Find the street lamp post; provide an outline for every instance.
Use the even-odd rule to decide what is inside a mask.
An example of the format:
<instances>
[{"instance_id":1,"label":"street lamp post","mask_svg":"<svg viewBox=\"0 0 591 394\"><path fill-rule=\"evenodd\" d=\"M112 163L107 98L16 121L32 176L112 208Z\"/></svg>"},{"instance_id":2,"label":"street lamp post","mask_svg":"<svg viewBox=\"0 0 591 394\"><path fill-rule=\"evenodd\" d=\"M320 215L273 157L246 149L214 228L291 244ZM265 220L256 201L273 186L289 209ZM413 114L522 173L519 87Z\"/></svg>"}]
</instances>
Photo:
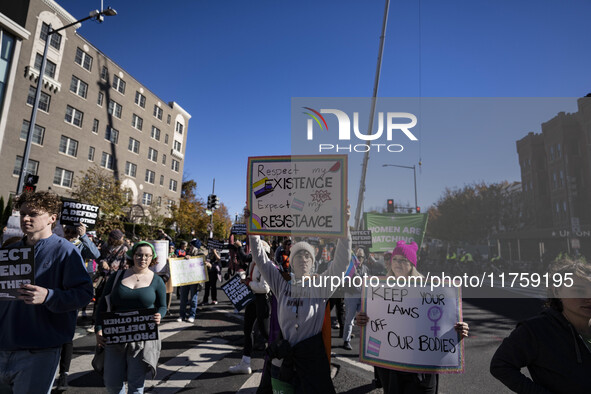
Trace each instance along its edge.
<instances>
[{"instance_id":1,"label":"street lamp post","mask_svg":"<svg viewBox=\"0 0 591 394\"><path fill-rule=\"evenodd\" d=\"M23 156L17 189L17 195L23 192L24 185L30 153L32 137L34 130L36 121L36 117L39 105L40 97L42 89L48 49L52 35L60 31L90 19L96 19L99 23L103 21L104 16L113 16L118 15L116 11L110 7L105 10L100 11L96 10L90 12L89 16L86 17L55 30L49 25L40 69L30 121L28 133L26 141L24 154Z\"/></svg>"},{"instance_id":2,"label":"street lamp post","mask_svg":"<svg viewBox=\"0 0 591 394\"><path fill-rule=\"evenodd\" d=\"M416 176L416 167L414 164L411 168L411 166L406 166L390 164L383 164L382 167L397 167L401 168L412 169L413 170L414 182L414 186L415 206L415 213L418 206L417 197Z\"/></svg>"}]
</instances>

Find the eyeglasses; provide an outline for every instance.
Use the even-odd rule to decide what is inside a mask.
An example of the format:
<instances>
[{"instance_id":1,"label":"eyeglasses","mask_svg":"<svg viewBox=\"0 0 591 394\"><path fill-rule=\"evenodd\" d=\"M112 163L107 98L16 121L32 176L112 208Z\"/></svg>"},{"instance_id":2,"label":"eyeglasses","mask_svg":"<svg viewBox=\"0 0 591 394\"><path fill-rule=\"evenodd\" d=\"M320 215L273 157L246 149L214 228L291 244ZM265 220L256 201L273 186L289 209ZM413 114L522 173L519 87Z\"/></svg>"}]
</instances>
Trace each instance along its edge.
<instances>
[{"instance_id":1,"label":"eyeglasses","mask_svg":"<svg viewBox=\"0 0 591 394\"><path fill-rule=\"evenodd\" d=\"M150 259L154 256L150 254L135 254L134 257L138 259Z\"/></svg>"}]
</instances>

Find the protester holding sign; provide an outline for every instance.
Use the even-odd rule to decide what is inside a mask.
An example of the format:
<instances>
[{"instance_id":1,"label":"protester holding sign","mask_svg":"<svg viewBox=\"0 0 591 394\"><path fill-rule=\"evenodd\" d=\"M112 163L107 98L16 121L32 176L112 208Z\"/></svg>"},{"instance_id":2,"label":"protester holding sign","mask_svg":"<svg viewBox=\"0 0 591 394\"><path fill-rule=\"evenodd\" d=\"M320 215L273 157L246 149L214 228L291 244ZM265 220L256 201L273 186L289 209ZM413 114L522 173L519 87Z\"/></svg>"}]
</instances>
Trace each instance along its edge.
<instances>
[{"instance_id":1,"label":"protester holding sign","mask_svg":"<svg viewBox=\"0 0 591 394\"><path fill-rule=\"evenodd\" d=\"M314 248L306 242L298 242L291 247L291 280L287 281L266 254L259 236L251 236L250 241L253 258L263 277L269 284L277 299L278 317L283 340L272 345L269 350L273 358L272 378L274 390L285 390L286 386L290 389L303 393L336 393L330 375L330 368L322 336L322 328L325 318L326 305L332 292L324 287L305 286L302 279L313 274L314 260ZM341 276L348 266L351 248L351 240L347 225L345 227L347 237L338 241L334 260L326 272L319 276ZM249 217L251 213L245 210L245 217ZM350 214L347 208L347 221Z\"/></svg>"},{"instance_id":2,"label":"protester holding sign","mask_svg":"<svg viewBox=\"0 0 591 394\"><path fill-rule=\"evenodd\" d=\"M222 269L221 264L221 258L218 251L216 249L212 249L209 256L208 275L209 280L205 283L205 292L203 300L203 304L207 304L211 292L211 301L210 305L215 305L218 303L217 298L217 284L218 280L221 281L221 273Z\"/></svg>"},{"instance_id":3,"label":"protester holding sign","mask_svg":"<svg viewBox=\"0 0 591 394\"><path fill-rule=\"evenodd\" d=\"M502 343L493 356L490 367L491 374L513 391L520 393L590 393L591 387L591 265L582 258L572 259L565 257L550 265L549 276L554 281L559 278L561 287L550 287L547 308L538 315L518 324L514 331ZM528 370L532 379L520 372L525 366Z\"/></svg>"},{"instance_id":4,"label":"protester holding sign","mask_svg":"<svg viewBox=\"0 0 591 394\"><path fill-rule=\"evenodd\" d=\"M58 196L48 191L22 193L15 201L15 209L20 210L20 218L21 228L25 236L21 241L10 246L13 248L34 247L35 269L35 283L23 285L19 290L18 301L8 301L0 302L0 362L2 369L0 376L0 392L31 393L46 393L50 391L55 375L62 345L72 340L74 334L77 314L76 310L86 305L92 297L92 283L84 267L82 259L76 247L66 240L52 233L60 210L60 200Z\"/></svg>"},{"instance_id":5,"label":"protester holding sign","mask_svg":"<svg viewBox=\"0 0 591 394\"><path fill-rule=\"evenodd\" d=\"M437 393L438 387L438 375L429 373L417 373L397 371L380 367L375 367L385 394L393 393L418 393L433 394ZM408 244L404 241L398 241L395 249L393 250L387 275L391 277L411 277L422 276L418 271L416 267L418 246L414 241ZM458 335L460 340L468 336L469 325L464 322L457 322L454 327ZM365 326L369 321L369 316L361 311L356 317L356 324L360 326Z\"/></svg>"},{"instance_id":6,"label":"protester holding sign","mask_svg":"<svg viewBox=\"0 0 591 394\"><path fill-rule=\"evenodd\" d=\"M356 287L354 284L349 287L345 288L345 296L344 298L346 315L344 323L345 324L342 337L343 341L343 348L347 350L352 350L350 343L353 323L356 313L360 311L361 303L361 287ZM350 276L357 276L362 278L369 273L369 271L365 263L365 253L363 248L358 248L355 256L359 265L353 268L354 272L351 272Z\"/></svg>"},{"instance_id":7,"label":"protester holding sign","mask_svg":"<svg viewBox=\"0 0 591 394\"><path fill-rule=\"evenodd\" d=\"M162 318L166 313L166 290L164 281L148 267L157 264L157 257L153 245L144 241L136 243L127 253L130 268L117 275L112 275L106 285L104 295L101 299L98 307L97 324L95 328L97 343L100 347L105 347L105 356L104 383L110 393L124 393L124 381L128 380L128 392L143 392L146 373L151 372L155 376L161 345L160 340L151 340L132 342L124 344L106 345L102 330L103 313L110 307L110 312L136 311L156 307L158 311L154 315L154 322L159 325Z\"/></svg>"}]
</instances>

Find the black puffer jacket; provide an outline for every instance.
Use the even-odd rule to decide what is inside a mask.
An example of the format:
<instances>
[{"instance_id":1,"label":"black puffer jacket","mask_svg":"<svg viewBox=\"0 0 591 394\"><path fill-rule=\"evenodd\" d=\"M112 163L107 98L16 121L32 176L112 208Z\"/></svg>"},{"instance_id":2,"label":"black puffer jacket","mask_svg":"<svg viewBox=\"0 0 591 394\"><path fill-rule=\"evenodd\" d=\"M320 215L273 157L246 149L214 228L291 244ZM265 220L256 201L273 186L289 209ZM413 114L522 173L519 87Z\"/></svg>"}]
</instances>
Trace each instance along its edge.
<instances>
[{"instance_id":1,"label":"black puffer jacket","mask_svg":"<svg viewBox=\"0 0 591 394\"><path fill-rule=\"evenodd\" d=\"M589 394L591 390L591 353L576 330L565 318L561 313L552 309L547 309L537 316L518 324L515 330L502 343L493 356L490 367L490 373L512 390L518 393L566 393L573 394L582 393ZM531 380L520 372L521 367L527 367L531 376Z\"/></svg>"}]
</instances>

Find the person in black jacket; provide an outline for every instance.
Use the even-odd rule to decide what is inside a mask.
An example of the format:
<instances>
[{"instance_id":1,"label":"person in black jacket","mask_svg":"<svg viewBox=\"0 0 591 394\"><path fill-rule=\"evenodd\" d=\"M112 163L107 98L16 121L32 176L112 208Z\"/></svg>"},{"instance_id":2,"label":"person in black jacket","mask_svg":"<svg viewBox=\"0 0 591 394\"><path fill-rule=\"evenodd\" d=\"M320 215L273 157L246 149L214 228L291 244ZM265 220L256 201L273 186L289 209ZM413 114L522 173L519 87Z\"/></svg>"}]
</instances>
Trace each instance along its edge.
<instances>
[{"instance_id":1,"label":"person in black jacket","mask_svg":"<svg viewBox=\"0 0 591 394\"><path fill-rule=\"evenodd\" d=\"M493 356L490 366L491 374L516 393L565 393L574 394L591 392L591 265L582 259L564 258L552 264L549 277L552 282L561 279L563 286L551 288L547 307L541 314L518 324L512 333L502 343ZM528 367L531 379L519 372L522 367Z\"/></svg>"}]
</instances>

